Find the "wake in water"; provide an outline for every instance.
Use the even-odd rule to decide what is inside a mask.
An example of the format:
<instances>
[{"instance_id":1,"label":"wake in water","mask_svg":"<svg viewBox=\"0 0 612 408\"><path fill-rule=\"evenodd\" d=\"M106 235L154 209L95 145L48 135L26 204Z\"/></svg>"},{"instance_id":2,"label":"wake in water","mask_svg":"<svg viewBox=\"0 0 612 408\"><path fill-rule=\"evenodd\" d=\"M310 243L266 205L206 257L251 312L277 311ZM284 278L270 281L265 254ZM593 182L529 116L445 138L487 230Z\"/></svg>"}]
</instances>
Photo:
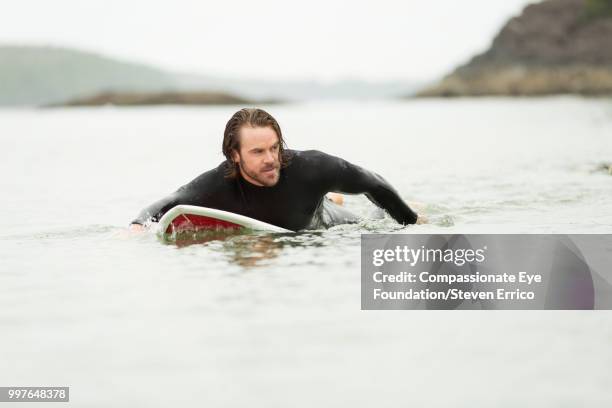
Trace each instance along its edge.
<instances>
[{"instance_id":1,"label":"wake in water","mask_svg":"<svg viewBox=\"0 0 612 408\"><path fill-rule=\"evenodd\" d=\"M116 226L94 224L88 225L53 229L50 229L28 233L0 236L0 240L56 240L65 240L85 238L96 236L107 237L120 236L125 230L125 228Z\"/></svg>"}]
</instances>

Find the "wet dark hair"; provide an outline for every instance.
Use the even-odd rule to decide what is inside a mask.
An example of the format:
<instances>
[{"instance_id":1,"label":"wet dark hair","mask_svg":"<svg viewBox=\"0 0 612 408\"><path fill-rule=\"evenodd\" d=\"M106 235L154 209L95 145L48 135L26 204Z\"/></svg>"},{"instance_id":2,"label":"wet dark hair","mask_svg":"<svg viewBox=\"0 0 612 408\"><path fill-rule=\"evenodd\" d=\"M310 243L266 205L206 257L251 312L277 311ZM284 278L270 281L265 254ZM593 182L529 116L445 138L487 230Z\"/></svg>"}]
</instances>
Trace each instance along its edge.
<instances>
[{"instance_id":1,"label":"wet dark hair","mask_svg":"<svg viewBox=\"0 0 612 408\"><path fill-rule=\"evenodd\" d=\"M238 164L233 161L232 156L232 151L240 151L240 131L243 126L258 127L269 127L273 129L278 136L279 146L279 159L281 168L286 167L289 161L289 156L286 150L286 145L279 125L275 118L264 110L257 108L243 108L232 115L226 125L222 147L222 151L226 159L226 178L235 178L239 172L238 168Z\"/></svg>"}]
</instances>

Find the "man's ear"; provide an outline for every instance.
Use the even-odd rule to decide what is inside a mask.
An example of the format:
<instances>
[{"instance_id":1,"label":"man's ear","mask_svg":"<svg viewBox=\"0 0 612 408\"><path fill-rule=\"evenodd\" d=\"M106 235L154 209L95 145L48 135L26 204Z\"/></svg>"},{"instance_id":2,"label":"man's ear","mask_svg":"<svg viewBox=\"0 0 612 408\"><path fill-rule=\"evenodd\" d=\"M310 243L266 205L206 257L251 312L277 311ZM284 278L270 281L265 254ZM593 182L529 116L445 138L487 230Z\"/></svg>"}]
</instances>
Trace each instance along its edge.
<instances>
[{"instance_id":1,"label":"man's ear","mask_svg":"<svg viewBox=\"0 0 612 408\"><path fill-rule=\"evenodd\" d=\"M231 156L234 163L237 164L240 162L240 157L239 153L235 150L232 150Z\"/></svg>"}]
</instances>

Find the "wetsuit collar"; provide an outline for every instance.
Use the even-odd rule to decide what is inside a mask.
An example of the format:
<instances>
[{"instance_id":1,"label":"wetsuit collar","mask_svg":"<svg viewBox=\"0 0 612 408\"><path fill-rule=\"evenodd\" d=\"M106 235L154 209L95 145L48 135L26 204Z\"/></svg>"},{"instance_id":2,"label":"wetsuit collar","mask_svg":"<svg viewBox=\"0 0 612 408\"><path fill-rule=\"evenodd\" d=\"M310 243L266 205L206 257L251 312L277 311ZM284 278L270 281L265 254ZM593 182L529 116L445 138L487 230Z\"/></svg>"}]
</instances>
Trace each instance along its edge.
<instances>
[{"instance_id":1,"label":"wetsuit collar","mask_svg":"<svg viewBox=\"0 0 612 408\"><path fill-rule=\"evenodd\" d=\"M240 171L238 171L237 177L239 184L253 190L269 190L273 189L277 187L281 181L281 180L283 173L281 168L279 175L279 178L276 184L272 186L260 186L252 183L245 179Z\"/></svg>"}]
</instances>

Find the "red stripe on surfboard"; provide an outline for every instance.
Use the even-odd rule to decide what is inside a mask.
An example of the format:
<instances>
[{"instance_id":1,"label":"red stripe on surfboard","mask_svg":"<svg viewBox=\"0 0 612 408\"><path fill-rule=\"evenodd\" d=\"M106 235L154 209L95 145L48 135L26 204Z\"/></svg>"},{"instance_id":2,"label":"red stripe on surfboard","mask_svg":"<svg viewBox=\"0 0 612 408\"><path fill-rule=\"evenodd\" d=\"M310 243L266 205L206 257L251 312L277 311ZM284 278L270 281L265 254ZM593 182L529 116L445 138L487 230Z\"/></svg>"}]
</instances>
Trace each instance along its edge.
<instances>
[{"instance_id":1,"label":"red stripe on surfboard","mask_svg":"<svg viewBox=\"0 0 612 408\"><path fill-rule=\"evenodd\" d=\"M195 230L212 229L214 230L219 229L235 229L244 228L241 225L226 221L210 217L192 214L181 214L172 220L166 229L166 233L169 234L173 233L174 231L178 232Z\"/></svg>"}]
</instances>

